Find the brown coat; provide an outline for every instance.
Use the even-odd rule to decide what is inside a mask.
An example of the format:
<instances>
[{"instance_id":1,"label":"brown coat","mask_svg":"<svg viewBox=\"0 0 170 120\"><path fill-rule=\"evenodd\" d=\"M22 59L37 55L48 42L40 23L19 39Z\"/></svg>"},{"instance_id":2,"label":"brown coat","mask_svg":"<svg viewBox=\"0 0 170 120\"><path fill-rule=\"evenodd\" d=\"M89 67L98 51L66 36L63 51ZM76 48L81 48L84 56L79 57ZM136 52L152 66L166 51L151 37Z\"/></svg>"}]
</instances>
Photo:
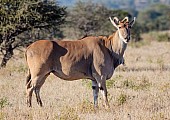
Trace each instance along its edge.
<instances>
[{"instance_id":1,"label":"brown coat","mask_svg":"<svg viewBox=\"0 0 170 120\"><path fill-rule=\"evenodd\" d=\"M26 54L28 65L29 66L32 78L33 78L39 74L47 74L51 72L58 76L59 77L66 80L73 80L87 78L94 80L95 79L93 75L95 73L99 75L106 75L107 80L108 79L112 76L114 69L114 67L118 65L118 59L120 58L113 58L115 57L111 54L116 52L110 50L108 49L112 47L107 39L103 39L100 37L87 37L81 40L71 41L58 41L40 40L34 43L27 48Z\"/></svg>"}]
</instances>

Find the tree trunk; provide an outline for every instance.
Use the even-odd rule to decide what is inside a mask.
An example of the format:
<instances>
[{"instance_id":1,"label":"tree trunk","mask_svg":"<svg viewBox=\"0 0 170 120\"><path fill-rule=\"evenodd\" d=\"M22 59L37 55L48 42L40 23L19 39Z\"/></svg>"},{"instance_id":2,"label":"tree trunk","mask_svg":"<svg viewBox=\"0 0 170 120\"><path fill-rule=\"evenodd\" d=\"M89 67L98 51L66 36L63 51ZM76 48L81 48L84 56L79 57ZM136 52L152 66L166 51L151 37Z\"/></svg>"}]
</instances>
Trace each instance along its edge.
<instances>
[{"instance_id":1,"label":"tree trunk","mask_svg":"<svg viewBox=\"0 0 170 120\"><path fill-rule=\"evenodd\" d=\"M12 58L13 54L13 50L12 45L7 45L9 46L5 48L5 55L4 53L3 58L0 65L0 68L2 68L6 67L6 65L10 58Z\"/></svg>"}]
</instances>

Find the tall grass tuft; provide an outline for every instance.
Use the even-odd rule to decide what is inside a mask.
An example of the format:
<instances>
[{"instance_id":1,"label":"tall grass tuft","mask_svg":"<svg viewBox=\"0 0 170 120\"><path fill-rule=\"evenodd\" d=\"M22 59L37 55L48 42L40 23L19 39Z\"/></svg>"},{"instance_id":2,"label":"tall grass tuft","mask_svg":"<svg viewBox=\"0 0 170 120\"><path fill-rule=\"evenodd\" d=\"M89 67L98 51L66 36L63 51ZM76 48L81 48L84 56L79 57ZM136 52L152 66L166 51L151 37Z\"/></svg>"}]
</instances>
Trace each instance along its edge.
<instances>
[{"instance_id":1,"label":"tall grass tuft","mask_svg":"<svg viewBox=\"0 0 170 120\"><path fill-rule=\"evenodd\" d=\"M119 97L118 96L117 101L118 105L122 105L127 101L127 97L129 96L125 95L127 94L121 93Z\"/></svg>"},{"instance_id":2,"label":"tall grass tuft","mask_svg":"<svg viewBox=\"0 0 170 120\"><path fill-rule=\"evenodd\" d=\"M92 113L94 113L95 112L93 103L89 101L85 100L83 101L76 106L77 111L78 111L83 114Z\"/></svg>"}]
</instances>

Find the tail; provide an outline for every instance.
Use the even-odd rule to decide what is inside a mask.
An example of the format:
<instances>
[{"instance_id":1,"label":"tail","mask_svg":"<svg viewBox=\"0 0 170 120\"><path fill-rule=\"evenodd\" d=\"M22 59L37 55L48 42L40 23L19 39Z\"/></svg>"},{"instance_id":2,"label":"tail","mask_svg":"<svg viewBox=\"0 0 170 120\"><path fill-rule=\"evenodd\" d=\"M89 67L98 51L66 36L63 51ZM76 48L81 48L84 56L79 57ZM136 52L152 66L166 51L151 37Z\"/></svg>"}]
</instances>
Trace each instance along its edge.
<instances>
[{"instance_id":1,"label":"tail","mask_svg":"<svg viewBox=\"0 0 170 120\"><path fill-rule=\"evenodd\" d=\"M27 84L31 81L31 77L30 70L28 70L28 74L26 78L26 85L29 85Z\"/></svg>"},{"instance_id":2,"label":"tail","mask_svg":"<svg viewBox=\"0 0 170 120\"><path fill-rule=\"evenodd\" d=\"M28 74L26 78L26 85L30 86L28 84L31 80L31 75L29 67L28 69ZM25 57L27 63L27 51L29 47L28 47L25 52Z\"/></svg>"}]
</instances>

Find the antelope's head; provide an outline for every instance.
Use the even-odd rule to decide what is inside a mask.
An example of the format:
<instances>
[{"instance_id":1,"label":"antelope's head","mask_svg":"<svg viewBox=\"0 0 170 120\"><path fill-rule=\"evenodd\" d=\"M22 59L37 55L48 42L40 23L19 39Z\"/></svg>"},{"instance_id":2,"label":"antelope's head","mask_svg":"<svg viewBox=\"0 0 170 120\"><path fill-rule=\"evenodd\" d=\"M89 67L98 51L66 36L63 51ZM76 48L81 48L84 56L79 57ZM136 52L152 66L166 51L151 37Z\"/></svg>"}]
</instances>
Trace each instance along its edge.
<instances>
[{"instance_id":1,"label":"antelope's head","mask_svg":"<svg viewBox=\"0 0 170 120\"><path fill-rule=\"evenodd\" d=\"M113 21L111 17L109 17L110 20L114 27L115 26L117 29L117 31L121 40L125 43L129 42L130 38L130 32L131 28L135 22L135 16L134 18L130 23L128 17L125 17L123 20L119 21L120 20L116 17L113 18Z\"/></svg>"}]
</instances>

